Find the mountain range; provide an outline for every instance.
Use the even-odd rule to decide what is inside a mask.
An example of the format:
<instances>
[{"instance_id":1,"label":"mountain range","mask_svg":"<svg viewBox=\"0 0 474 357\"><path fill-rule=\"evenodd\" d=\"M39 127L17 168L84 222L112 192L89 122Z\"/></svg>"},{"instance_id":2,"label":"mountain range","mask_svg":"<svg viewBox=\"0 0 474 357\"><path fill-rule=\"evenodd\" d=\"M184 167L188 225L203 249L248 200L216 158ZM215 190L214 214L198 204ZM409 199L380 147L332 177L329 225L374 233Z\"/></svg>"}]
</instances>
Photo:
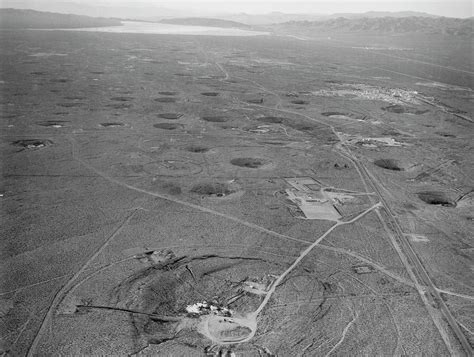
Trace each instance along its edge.
<instances>
[{"instance_id":1,"label":"mountain range","mask_svg":"<svg viewBox=\"0 0 474 357\"><path fill-rule=\"evenodd\" d=\"M275 29L290 31L295 30L302 30L321 33L322 32L368 32L380 34L383 33L417 33L459 36L473 36L474 22L474 18L462 19L439 17L414 17L403 17L399 18L391 17L361 18L354 18L350 19L341 17L322 21L293 21L281 24L275 25Z\"/></svg>"},{"instance_id":2,"label":"mountain range","mask_svg":"<svg viewBox=\"0 0 474 357\"><path fill-rule=\"evenodd\" d=\"M61 14L49 12L43 12L32 10L6 9L0 9L0 28L18 29L21 28L33 28L37 29L46 28L79 28L92 27L113 26L117 26L122 24L120 20L107 18L101 18L78 15L66 14Z\"/></svg>"}]
</instances>

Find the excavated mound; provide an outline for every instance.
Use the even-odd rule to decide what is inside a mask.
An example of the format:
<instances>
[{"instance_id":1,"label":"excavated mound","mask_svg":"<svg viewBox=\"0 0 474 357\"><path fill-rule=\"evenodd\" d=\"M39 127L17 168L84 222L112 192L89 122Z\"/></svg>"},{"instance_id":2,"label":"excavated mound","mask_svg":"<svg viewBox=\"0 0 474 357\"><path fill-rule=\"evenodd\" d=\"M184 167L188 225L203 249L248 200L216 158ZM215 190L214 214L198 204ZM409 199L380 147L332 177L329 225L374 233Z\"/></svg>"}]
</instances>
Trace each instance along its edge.
<instances>
[{"instance_id":1,"label":"excavated mound","mask_svg":"<svg viewBox=\"0 0 474 357\"><path fill-rule=\"evenodd\" d=\"M258 168L264 165L266 165L265 164L264 160L257 158L235 158L230 161L231 164L235 166L243 167L248 168Z\"/></svg>"},{"instance_id":2,"label":"excavated mound","mask_svg":"<svg viewBox=\"0 0 474 357\"><path fill-rule=\"evenodd\" d=\"M50 140L44 139L23 139L21 140L17 140L12 142L12 145L23 148L24 149L37 149L52 145L54 143Z\"/></svg>"},{"instance_id":3,"label":"excavated mound","mask_svg":"<svg viewBox=\"0 0 474 357\"><path fill-rule=\"evenodd\" d=\"M161 94L159 95L173 96L178 94L177 92L173 91L162 91L157 93Z\"/></svg>"},{"instance_id":4,"label":"excavated mound","mask_svg":"<svg viewBox=\"0 0 474 357\"><path fill-rule=\"evenodd\" d=\"M384 158L383 159L379 159L374 161L374 164L379 167L389 170L398 171L404 171L407 169L406 168L400 161L392 159Z\"/></svg>"},{"instance_id":5,"label":"excavated mound","mask_svg":"<svg viewBox=\"0 0 474 357\"><path fill-rule=\"evenodd\" d=\"M160 113L162 114L158 114L158 117L165 119L171 120L175 120L180 118L184 115L180 113Z\"/></svg>"},{"instance_id":6,"label":"excavated mound","mask_svg":"<svg viewBox=\"0 0 474 357\"><path fill-rule=\"evenodd\" d=\"M446 192L438 191L427 191L425 192L421 192L417 194L420 199L426 203L431 205L435 205L447 207L454 207L456 206L456 202L452 199L449 196Z\"/></svg>"},{"instance_id":7,"label":"excavated mound","mask_svg":"<svg viewBox=\"0 0 474 357\"><path fill-rule=\"evenodd\" d=\"M215 92L202 92L201 95L215 97L219 95L219 93Z\"/></svg>"},{"instance_id":8,"label":"excavated mound","mask_svg":"<svg viewBox=\"0 0 474 357\"><path fill-rule=\"evenodd\" d=\"M201 119L208 122L225 122L228 120L225 117L221 116L203 116Z\"/></svg>"},{"instance_id":9,"label":"excavated mound","mask_svg":"<svg viewBox=\"0 0 474 357\"><path fill-rule=\"evenodd\" d=\"M220 197L228 195L234 192L229 188L228 184L216 182L206 182L204 183L199 183L193 186L191 190L191 192L201 194L201 195L216 196Z\"/></svg>"},{"instance_id":10,"label":"excavated mound","mask_svg":"<svg viewBox=\"0 0 474 357\"><path fill-rule=\"evenodd\" d=\"M181 127L182 126L177 124L171 123L158 123L153 125L155 128L167 130L173 130L177 129Z\"/></svg>"}]
</instances>

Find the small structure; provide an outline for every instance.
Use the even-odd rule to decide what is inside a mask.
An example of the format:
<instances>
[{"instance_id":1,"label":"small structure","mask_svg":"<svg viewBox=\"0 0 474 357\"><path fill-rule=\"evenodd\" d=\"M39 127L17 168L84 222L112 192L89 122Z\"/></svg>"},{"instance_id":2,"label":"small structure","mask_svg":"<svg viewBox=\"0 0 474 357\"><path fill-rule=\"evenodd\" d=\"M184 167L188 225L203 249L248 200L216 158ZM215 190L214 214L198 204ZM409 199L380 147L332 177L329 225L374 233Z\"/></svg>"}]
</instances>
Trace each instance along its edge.
<instances>
[{"instance_id":1,"label":"small structure","mask_svg":"<svg viewBox=\"0 0 474 357\"><path fill-rule=\"evenodd\" d=\"M334 207L331 201L327 198L319 191L314 192L300 191L293 189L287 189L286 192L288 196L288 199L297 204L297 205L304 214L307 219L316 219L337 221L342 217Z\"/></svg>"},{"instance_id":2,"label":"small structure","mask_svg":"<svg viewBox=\"0 0 474 357\"><path fill-rule=\"evenodd\" d=\"M361 265L357 266L353 266L353 269L355 273L360 274L366 274L374 272L375 270L372 266L368 265Z\"/></svg>"}]
</instances>

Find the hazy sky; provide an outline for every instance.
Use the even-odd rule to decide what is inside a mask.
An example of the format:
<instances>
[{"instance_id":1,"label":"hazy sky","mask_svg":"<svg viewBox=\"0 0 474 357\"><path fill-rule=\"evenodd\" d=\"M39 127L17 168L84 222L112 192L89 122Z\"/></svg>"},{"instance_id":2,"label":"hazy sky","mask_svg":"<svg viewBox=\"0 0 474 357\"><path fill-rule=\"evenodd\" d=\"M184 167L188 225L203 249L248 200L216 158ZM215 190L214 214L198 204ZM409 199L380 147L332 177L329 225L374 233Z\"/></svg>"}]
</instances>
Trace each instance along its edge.
<instances>
[{"instance_id":1,"label":"hazy sky","mask_svg":"<svg viewBox=\"0 0 474 357\"><path fill-rule=\"evenodd\" d=\"M305 13L324 14L344 12L353 12L357 13L369 11L418 11L431 13L437 15L453 17L473 17L473 9L472 0L377 0L368 1L360 0L261 0L141 0L24 0L0 0L0 5L6 5L10 6L15 3L33 3L37 9L41 4L51 5L56 2L62 2L80 4L92 6L97 5L110 5L142 6L146 4L155 7L161 7L179 10L189 10L212 14L221 13L237 13L241 12L252 13L265 13L276 11L291 13Z\"/></svg>"},{"instance_id":2,"label":"hazy sky","mask_svg":"<svg viewBox=\"0 0 474 357\"><path fill-rule=\"evenodd\" d=\"M264 13L274 11L278 11L290 13L324 13L347 12L384 11L406 11L404 10L429 12L438 15L466 17L473 16L472 10L473 8L471 0L382 0L375 1L347 0L305 0L301 1L282 0L278 1L272 0L203 0L140 0L136 2L145 2L169 8L180 9L193 8L201 9L205 8L209 10L231 12ZM124 0L98 0L93 2L114 3L125 3ZM91 0L75 0L77 1L92 2ZM128 4L134 3L130 0Z\"/></svg>"}]
</instances>

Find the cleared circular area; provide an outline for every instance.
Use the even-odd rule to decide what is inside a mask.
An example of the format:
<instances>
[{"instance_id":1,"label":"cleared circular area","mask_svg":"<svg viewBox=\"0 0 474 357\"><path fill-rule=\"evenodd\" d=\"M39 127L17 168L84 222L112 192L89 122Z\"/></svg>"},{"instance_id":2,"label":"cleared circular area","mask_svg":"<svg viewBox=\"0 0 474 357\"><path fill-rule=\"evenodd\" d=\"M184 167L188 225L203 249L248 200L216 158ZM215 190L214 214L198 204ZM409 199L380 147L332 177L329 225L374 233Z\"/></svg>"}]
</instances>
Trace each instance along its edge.
<instances>
[{"instance_id":1,"label":"cleared circular area","mask_svg":"<svg viewBox=\"0 0 474 357\"><path fill-rule=\"evenodd\" d=\"M165 119L171 120L175 120L180 118L184 115L180 113L161 113L157 115L159 116L158 117Z\"/></svg>"},{"instance_id":2,"label":"cleared circular area","mask_svg":"<svg viewBox=\"0 0 474 357\"><path fill-rule=\"evenodd\" d=\"M209 196L223 197L230 194L234 192L227 184L218 182L204 182L196 184L192 187L190 191L197 194Z\"/></svg>"},{"instance_id":3,"label":"cleared circular area","mask_svg":"<svg viewBox=\"0 0 474 357\"><path fill-rule=\"evenodd\" d=\"M258 158L250 158L246 157L248 158L236 158L231 160L230 162L232 165L242 167L255 169L260 167L266 164L267 163L263 160Z\"/></svg>"},{"instance_id":4,"label":"cleared circular area","mask_svg":"<svg viewBox=\"0 0 474 357\"><path fill-rule=\"evenodd\" d=\"M172 103L176 102L176 98L168 97L164 97L160 98L155 98L154 101L162 103Z\"/></svg>"},{"instance_id":5,"label":"cleared circular area","mask_svg":"<svg viewBox=\"0 0 474 357\"><path fill-rule=\"evenodd\" d=\"M383 107L382 110L393 113L400 114L406 113L420 115L428 112L428 110L421 110L411 107L405 106L398 104L393 104L386 107Z\"/></svg>"},{"instance_id":6,"label":"cleared circular area","mask_svg":"<svg viewBox=\"0 0 474 357\"><path fill-rule=\"evenodd\" d=\"M149 163L143 166L143 170L148 173L153 175L162 176L184 176L198 173L202 171L201 167L194 163L187 161L170 159L166 159L161 161Z\"/></svg>"},{"instance_id":7,"label":"cleared circular area","mask_svg":"<svg viewBox=\"0 0 474 357\"><path fill-rule=\"evenodd\" d=\"M17 140L10 143L14 146L20 147L24 149L38 149L46 147L51 145L54 143L50 140L46 139L20 139L22 140Z\"/></svg>"},{"instance_id":8,"label":"cleared circular area","mask_svg":"<svg viewBox=\"0 0 474 357\"><path fill-rule=\"evenodd\" d=\"M221 116L203 116L201 119L208 122L225 122L228 120L225 117Z\"/></svg>"},{"instance_id":9,"label":"cleared circular area","mask_svg":"<svg viewBox=\"0 0 474 357\"><path fill-rule=\"evenodd\" d=\"M374 164L379 167L389 170L396 171L405 171L406 169L403 164L399 161L394 159L387 158L383 158L374 161Z\"/></svg>"},{"instance_id":10,"label":"cleared circular area","mask_svg":"<svg viewBox=\"0 0 474 357\"><path fill-rule=\"evenodd\" d=\"M417 194L420 199L426 203L431 205L435 205L447 207L454 207L456 206L456 202L445 192L441 191L424 191L426 192L421 192Z\"/></svg>"},{"instance_id":11,"label":"cleared circular area","mask_svg":"<svg viewBox=\"0 0 474 357\"><path fill-rule=\"evenodd\" d=\"M187 147L186 146L185 150L190 152L197 153L204 153L209 151L211 149L205 146L197 145L191 145Z\"/></svg>"},{"instance_id":12,"label":"cleared circular area","mask_svg":"<svg viewBox=\"0 0 474 357\"><path fill-rule=\"evenodd\" d=\"M200 94L206 96L215 97L219 95L219 93L217 92L203 92Z\"/></svg>"},{"instance_id":13,"label":"cleared circular area","mask_svg":"<svg viewBox=\"0 0 474 357\"><path fill-rule=\"evenodd\" d=\"M153 127L160 129L167 130L174 130L182 127L182 125L171 123L158 123L153 125Z\"/></svg>"}]
</instances>

